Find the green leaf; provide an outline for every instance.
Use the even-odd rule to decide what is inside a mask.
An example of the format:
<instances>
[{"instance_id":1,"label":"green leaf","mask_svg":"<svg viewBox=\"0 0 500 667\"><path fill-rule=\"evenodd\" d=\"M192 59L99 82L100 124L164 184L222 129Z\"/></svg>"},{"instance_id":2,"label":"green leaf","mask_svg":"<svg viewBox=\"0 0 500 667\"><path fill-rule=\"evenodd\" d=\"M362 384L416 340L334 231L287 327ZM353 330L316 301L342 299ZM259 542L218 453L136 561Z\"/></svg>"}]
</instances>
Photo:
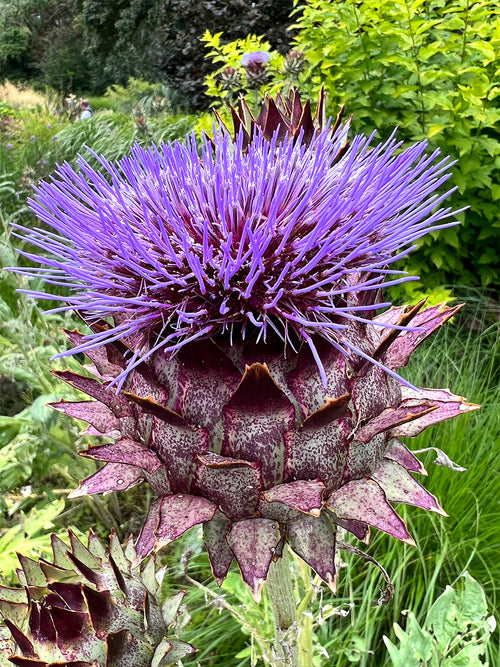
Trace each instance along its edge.
<instances>
[{"instance_id":1,"label":"green leaf","mask_svg":"<svg viewBox=\"0 0 500 667\"><path fill-rule=\"evenodd\" d=\"M29 556L49 556L52 552L50 536L50 532L53 528L55 519L60 515L64 508L64 500L59 499L40 507L33 507L27 515L22 514L18 524L10 528L0 536L0 572L2 583L15 581L15 570L19 565L17 553Z\"/></svg>"},{"instance_id":2,"label":"green leaf","mask_svg":"<svg viewBox=\"0 0 500 667\"><path fill-rule=\"evenodd\" d=\"M410 665L431 667L478 667L484 663L479 659L485 654L487 641L495 628L494 618L486 618L487 610L486 598L482 587L466 572L458 583L456 590L449 586L435 601L427 615L423 628L419 625L413 613L409 613L405 631L398 625L394 624L394 632L399 641L399 647L392 643L387 637L383 638L394 667L405 667Z\"/></svg>"},{"instance_id":3,"label":"green leaf","mask_svg":"<svg viewBox=\"0 0 500 667\"><path fill-rule=\"evenodd\" d=\"M385 635L383 639L386 645L394 667L407 667L415 665L425 664L431 658L432 650L432 638L429 632L421 628L413 612L409 612L407 617L406 632L396 623L394 625L394 631L401 644L398 649Z\"/></svg>"},{"instance_id":4,"label":"green leaf","mask_svg":"<svg viewBox=\"0 0 500 667\"><path fill-rule=\"evenodd\" d=\"M435 638L440 649L444 652L451 640L455 638L461 627L456 617L456 594L454 590L448 586L443 594L435 601L428 614L426 621L426 626L432 628Z\"/></svg>"},{"instance_id":5,"label":"green leaf","mask_svg":"<svg viewBox=\"0 0 500 667\"><path fill-rule=\"evenodd\" d=\"M45 422L54 417L54 411L48 407L48 403L56 402L61 400L61 394L43 394L35 399L30 408L30 413L34 423L40 423Z\"/></svg>"},{"instance_id":6,"label":"green leaf","mask_svg":"<svg viewBox=\"0 0 500 667\"><path fill-rule=\"evenodd\" d=\"M427 134L428 138L430 138L440 133L444 130L446 126L444 125L437 124L435 125L430 125Z\"/></svg>"},{"instance_id":7,"label":"green leaf","mask_svg":"<svg viewBox=\"0 0 500 667\"><path fill-rule=\"evenodd\" d=\"M476 580L474 580L467 571L463 576L463 591L459 594L457 602L457 613L465 622L474 622L479 621L485 617L487 613L487 605L484 590Z\"/></svg>"},{"instance_id":8,"label":"green leaf","mask_svg":"<svg viewBox=\"0 0 500 667\"><path fill-rule=\"evenodd\" d=\"M468 44L468 48L474 52L476 52L482 56L481 60L484 66L485 65L495 60L496 56L496 52L492 45L485 41L481 41L479 40Z\"/></svg>"},{"instance_id":9,"label":"green leaf","mask_svg":"<svg viewBox=\"0 0 500 667\"><path fill-rule=\"evenodd\" d=\"M492 197L493 201L500 199L500 184L492 184L491 189Z\"/></svg>"}]
</instances>

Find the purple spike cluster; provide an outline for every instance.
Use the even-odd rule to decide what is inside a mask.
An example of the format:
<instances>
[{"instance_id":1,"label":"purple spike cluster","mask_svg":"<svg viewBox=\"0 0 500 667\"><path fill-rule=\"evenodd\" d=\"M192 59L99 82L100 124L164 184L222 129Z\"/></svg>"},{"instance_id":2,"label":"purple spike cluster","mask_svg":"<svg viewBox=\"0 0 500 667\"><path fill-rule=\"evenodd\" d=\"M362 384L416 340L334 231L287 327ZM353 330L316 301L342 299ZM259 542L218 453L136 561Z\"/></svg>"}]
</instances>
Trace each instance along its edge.
<instances>
[{"instance_id":1,"label":"purple spike cluster","mask_svg":"<svg viewBox=\"0 0 500 667\"><path fill-rule=\"evenodd\" d=\"M325 382L325 373L311 338L320 335L348 356L361 351L358 345L347 340L344 334L351 320L373 320L376 308L391 304L367 303L362 294L377 291L387 277L386 285L414 279L387 266L408 253L416 240L430 230L450 226L451 209L437 208L446 195L435 192L448 178L449 159L438 159L438 151L426 156L424 141L403 150L393 137L378 146L359 135L345 151L347 125L339 127L332 138L327 126L307 147L289 138L265 140L259 130L244 153L241 133L234 145L226 134L203 140L200 149L192 136L185 145L138 147L115 165L100 157L101 171L96 171L81 157L76 171L65 163L49 183L40 183L30 207L52 230L18 228L24 237L45 254L24 253L45 268L20 268L20 272L72 290L62 309L77 309L94 320L114 318L114 326L89 334L73 353L126 337L134 351L116 382L120 386L129 371L160 348L173 354L191 341L224 333L244 340L250 328L264 342L270 333L277 334L291 348L304 340L311 346Z\"/></svg>"}]
</instances>

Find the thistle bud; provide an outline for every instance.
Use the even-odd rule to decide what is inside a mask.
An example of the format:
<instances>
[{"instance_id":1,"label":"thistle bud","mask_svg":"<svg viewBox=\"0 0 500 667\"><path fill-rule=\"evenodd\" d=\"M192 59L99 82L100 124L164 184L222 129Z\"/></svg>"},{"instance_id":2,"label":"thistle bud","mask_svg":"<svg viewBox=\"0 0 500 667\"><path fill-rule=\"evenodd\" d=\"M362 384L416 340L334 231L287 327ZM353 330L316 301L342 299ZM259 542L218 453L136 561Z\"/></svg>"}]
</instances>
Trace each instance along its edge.
<instances>
[{"instance_id":1,"label":"thistle bud","mask_svg":"<svg viewBox=\"0 0 500 667\"><path fill-rule=\"evenodd\" d=\"M267 84L270 80L270 76L268 70L268 64L270 60L270 56L269 52L257 51L244 54L241 60L241 63L244 68L246 73L247 83L249 89L258 89Z\"/></svg>"}]
</instances>

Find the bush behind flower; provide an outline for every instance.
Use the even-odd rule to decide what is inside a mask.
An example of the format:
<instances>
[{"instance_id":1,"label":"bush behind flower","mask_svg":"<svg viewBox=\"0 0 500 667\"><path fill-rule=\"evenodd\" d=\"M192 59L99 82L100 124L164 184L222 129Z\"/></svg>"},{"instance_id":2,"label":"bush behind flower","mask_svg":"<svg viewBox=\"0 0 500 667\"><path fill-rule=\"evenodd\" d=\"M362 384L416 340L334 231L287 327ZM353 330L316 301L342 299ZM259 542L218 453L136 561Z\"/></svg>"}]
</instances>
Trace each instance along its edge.
<instances>
[{"instance_id":1,"label":"bush behind flower","mask_svg":"<svg viewBox=\"0 0 500 667\"><path fill-rule=\"evenodd\" d=\"M459 159L453 178L458 190L452 201L471 208L461 216L462 226L421 240L419 250L403 263L412 273L422 276L426 290L450 283L499 287L500 283L500 265L496 249L500 242L499 198L500 114L497 74L500 63L500 10L493 0L468 4L458 0L433 5L392 1L364 0L360 3L323 0L308 0L297 7L293 48L302 52L308 61L304 73L297 75L302 90L315 99L321 86L325 85L331 112L343 103L353 115L353 128L368 135L376 128L383 139L398 125L401 138L411 142L428 138L431 147L440 147L444 153ZM218 78L226 63L233 67L244 50L268 50L268 44L259 38L226 42L222 34L206 35L204 41L211 50L207 56L220 68L205 80L210 94L221 99L229 94L221 88ZM270 72L273 78L266 87L271 92L289 82L283 74L282 56L271 50Z\"/></svg>"}]
</instances>

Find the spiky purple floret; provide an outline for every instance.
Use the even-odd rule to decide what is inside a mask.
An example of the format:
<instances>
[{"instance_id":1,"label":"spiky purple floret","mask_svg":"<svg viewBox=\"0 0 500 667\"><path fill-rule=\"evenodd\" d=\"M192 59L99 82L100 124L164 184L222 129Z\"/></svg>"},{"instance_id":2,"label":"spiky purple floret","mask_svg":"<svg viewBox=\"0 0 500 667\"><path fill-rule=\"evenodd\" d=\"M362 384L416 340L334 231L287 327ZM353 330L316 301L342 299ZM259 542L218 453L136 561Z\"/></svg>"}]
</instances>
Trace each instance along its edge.
<instances>
[{"instance_id":1,"label":"spiky purple floret","mask_svg":"<svg viewBox=\"0 0 500 667\"><path fill-rule=\"evenodd\" d=\"M254 65L260 65L268 63L270 60L270 56L269 52L265 51L256 51L252 52L248 52L243 55L241 59L241 62L244 67L250 67Z\"/></svg>"},{"instance_id":2,"label":"spiky purple floret","mask_svg":"<svg viewBox=\"0 0 500 667\"><path fill-rule=\"evenodd\" d=\"M449 158L438 159L439 150L427 156L425 141L403 150L393 136L375 147L367 137L356 136L347 151L339 153L345 143L348 126L344 124L332 136L327 127L307 147L290 139L266 141L258 132L244 153L241 133L234 144L227 135L215 134L214 146L205 138L199 147L192 135L185 144L136 147L116 165L99 156L100 172L80 157L77 171L64 163L50 182L40 183L30 204L36 215L53 230L18 228L25 239L49 255L24 254L45 267L17 269L24 274L43 278L47 283L70 287L71 294L59 310L79 309L92 319L112 318L114 325L86 336L86 341L66 354L82 351L125 337L137 352L117 380L119 385L134 365L160 348L173 354L188 342L222 333L245 337L246 328L259 329L259 339L275 331L287 345L305 339L323 370L311 337L318 333L346 354L363 353L343 334L351 320L373 318L376 309L390 304L359 297L378 290L388 275L392 277L386 285L414 279L389 266L411 250L415 241L430 230L450 226L451 208L437 208L446 195L435 192L448 179Z\"/></svg>"}]
</instances>

